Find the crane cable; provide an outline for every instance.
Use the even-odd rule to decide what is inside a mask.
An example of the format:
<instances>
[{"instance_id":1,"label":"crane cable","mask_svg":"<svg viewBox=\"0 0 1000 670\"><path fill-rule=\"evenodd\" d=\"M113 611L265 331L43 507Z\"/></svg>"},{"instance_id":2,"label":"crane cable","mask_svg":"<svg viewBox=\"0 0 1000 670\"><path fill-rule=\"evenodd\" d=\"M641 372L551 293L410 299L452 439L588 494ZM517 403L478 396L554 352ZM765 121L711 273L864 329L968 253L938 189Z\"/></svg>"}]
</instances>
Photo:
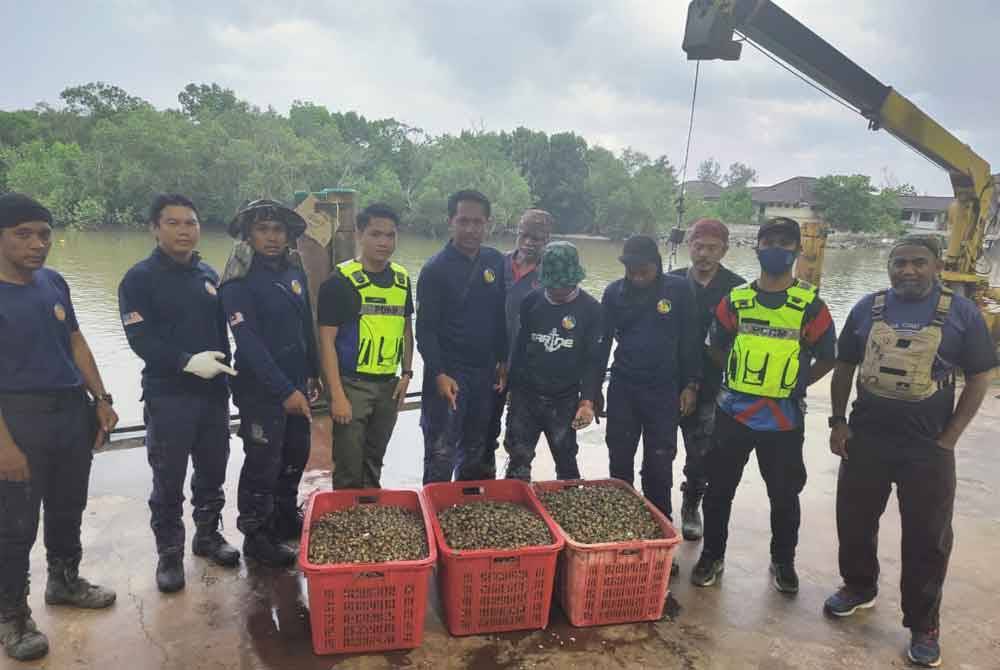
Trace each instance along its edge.
<instances>
[{"instance_id":1,"label":"crane cable","mask_svg":"<svg viewBox=\"0 0 1000 670\"><path fill-rule=\"evenodd\" d=\"M689 125L680 182L680 193L676 203L677 211L677 225L671 232L670 241L670 253L668 259L668 271L672 269L677 253L678 246L683 239L676 239L683 234L683 221L686 175L688 167L693 131L700 73L700 61L696 61L692 97L690 107Z\"/></svg>"}]
</instances>

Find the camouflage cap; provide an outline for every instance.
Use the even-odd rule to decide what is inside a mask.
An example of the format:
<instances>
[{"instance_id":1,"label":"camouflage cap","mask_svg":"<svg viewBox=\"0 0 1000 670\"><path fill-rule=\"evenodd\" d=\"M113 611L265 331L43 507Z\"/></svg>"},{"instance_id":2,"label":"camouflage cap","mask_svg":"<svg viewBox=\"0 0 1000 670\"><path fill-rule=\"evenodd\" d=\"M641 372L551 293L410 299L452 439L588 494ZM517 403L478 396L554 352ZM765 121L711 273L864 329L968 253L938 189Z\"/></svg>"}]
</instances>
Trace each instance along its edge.
<instances>
[{"instance_id":1,"label":"camouflage cap","mask_svg":"<svg viewBox=\"0 0 1000 670\"><path fill-rule=\"evenodd\" d=\"M587 276L580 263L577 249L572 243L564 241L556 241L548 244L543 250L539 275L539 283L546 288L574 288Z\"/></svg>"}]
</instances>

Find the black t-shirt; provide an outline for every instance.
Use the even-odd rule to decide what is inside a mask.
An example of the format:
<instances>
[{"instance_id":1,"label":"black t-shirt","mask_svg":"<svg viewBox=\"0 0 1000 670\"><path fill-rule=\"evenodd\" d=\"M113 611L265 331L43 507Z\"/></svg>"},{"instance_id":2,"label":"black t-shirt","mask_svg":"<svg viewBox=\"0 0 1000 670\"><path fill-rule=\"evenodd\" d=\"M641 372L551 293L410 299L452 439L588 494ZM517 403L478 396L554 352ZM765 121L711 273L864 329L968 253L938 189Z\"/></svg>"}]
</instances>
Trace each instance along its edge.
<instances>
[{"instance_id":1,"label":"black t-shirt","mask_svg":"<svg viewBox=\"0 0 1000 670\"><path fill-rule=\"evenodd\" d=\"M317 320L320 326L340 327L359 318L361 307L361 295L352 283L337 270L322 285L318 296L317 313ZM383 271L376 273L365 272L372 284L380 288L392 288L394 281L394 273L388 265ZM408 319L414 311L411 287L408 286L405 310L405 315Z\"/></svg>"},{"instance_id":2,"label":"black t-shirt","mask_svg":"<svg viewBox=\"0 0 1000 670\"><path fill-rule=\"evenodd\" d=\"M523 386L540 395L558 397L579 393L583 399L595 400L604 376L602 345L604 331L601 304L583 289L571 303L553 304L545 297L544 289L537 289L525 296L520 309L520 326L511 358L511 379L514 386Z\"/></svg>"}]
</instances>

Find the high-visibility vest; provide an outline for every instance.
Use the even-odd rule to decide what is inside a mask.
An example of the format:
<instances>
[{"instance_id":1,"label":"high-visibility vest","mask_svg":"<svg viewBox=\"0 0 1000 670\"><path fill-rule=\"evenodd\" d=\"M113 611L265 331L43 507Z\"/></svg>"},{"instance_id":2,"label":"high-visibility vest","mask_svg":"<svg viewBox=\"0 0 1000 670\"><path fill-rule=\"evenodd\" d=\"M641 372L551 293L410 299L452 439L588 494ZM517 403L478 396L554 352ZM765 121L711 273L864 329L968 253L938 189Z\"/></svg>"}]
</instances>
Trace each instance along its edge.
<instances>
[{"instance_id":1,"label":"high-visibility vest","mask_svg":"<svg viewBox=\"0 0 1000 670\"><path fill-rule=\"evenodd\" d=\"M770 398L789 398L799 382L802 329L806 308L817 298L817 288L803 281L797 280L788 290L785 303L773 310L758 303L757 290L748 285L735 288L730 293L730 303L737 315L737 333L730 352L726 372L726 387L733 391Z\"/></svg>"},{"instance_id":2,"label":"high-visibility vest","mask_svg":"<svg viewBox=\"0 0 1000 670\"><path fill-rule=\"evenodd\" d=\"M405 308L410 285L407 271L400 265L393 263L388 264L394 276L392 285L387 288L377 286L371 282L360 261L350 260L338 264L337 269L357 290L361 298L361 305L356 340L348 328L342 328L338 333L337 351L339 356L353 356L354 367L358 373L378 375L395 375L402 358L404 334L406 325Z\"/></svg>"}]
</instances>

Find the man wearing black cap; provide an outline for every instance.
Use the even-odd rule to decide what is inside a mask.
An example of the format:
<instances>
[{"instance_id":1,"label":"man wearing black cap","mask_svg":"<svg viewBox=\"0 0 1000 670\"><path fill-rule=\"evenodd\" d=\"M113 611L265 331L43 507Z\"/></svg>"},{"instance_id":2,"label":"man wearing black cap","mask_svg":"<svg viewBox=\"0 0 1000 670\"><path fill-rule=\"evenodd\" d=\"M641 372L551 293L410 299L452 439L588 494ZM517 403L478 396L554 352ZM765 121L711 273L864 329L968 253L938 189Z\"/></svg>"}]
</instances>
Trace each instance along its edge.
<instances>
[{"instance_id":1,"label":"man wearing black cap","mask_svg":"<svg viewBox=\"0 0 1000 670\"><path fill-rule=\"evenodd\" d=\"M258 200L243 208L230 224L229 234L239 238L225 270L220 291L224 311L236 342L235 367L239 374L232 382L234 399L240 410L241 422L239 434L244 443L245 458L238 489L238 529L245 534L244 554L265 565L290 566L296 561L296 552L282 542L299 536L303 525L298 503L298 487L309 455L311 422L310 398L318 397L318 366L312 315L306 279L299 257L289 246L305 231L305 221L293 211L272 200Z\"/></svg>"},{"instance_id":2,"label":"man wearing black cap","mask_svg":"<svg viewBox=\"0 0 1000 670\"><path fill-rule=\"evenodd\" d=\"M803 454L804 397L807 386L819 380L833 368L835 355L835 329L829 311L817 295L817 288L795 278L792 270L802 246L798 222L787 218L769 219L758 231L757 255L762 271L756 282L733 289L718 306L711 336L713 355L720 364L724 362L724 383L718 397L714 444L708 458L708 488L704 502L704 540L702 554L690 578L696 586L712 586L722 573L732 502L751 451L756 451L757 462L767 487L771 510L771 569L776 590L788 594L797 593L799 585L794 563L800 520L799 495L807 480Z\"/></svg>"},{"instance_id":3,"label":"man wearing black cap","mask_svg":"<svg viewBox=\"0 0 1000 670\"><path fill-rule=\"evenodd\" d=\"M101 446L118 420L87 342L80 332L67 283L59 273L44 267L51 245L51 213L28 196L11 193L0 196L0 642L8 656L20 660L32 660L46 655L49 643L33 622L28 604L29 554L37 535L40 509L44 505L45 541L48 569L45 603L91 609L108 608L115 600L115 593L79 577L82 514L86 506L93 450ZM88 391L97 407L88 406Z\"/></svg>"},{"instance_id":4,"label":"man wearing black cap","mask_svg":"<svg viewBox=\"0 0 1000 670\"><path fill-rule=\"evenodd\" d=\"M215 271L201 260L196 250L200 237L200 222L195 204L181 194L158 195L150 209L149 223L157 244L151 255L128 270L119 287L119 306L124 330L131 348L145 362L142 377L147 454L153 474L153 485L150 498L151 522L159 557L156 574L158 588L167 594L185 588L183 563L185 531L182 520L183 492L189 457L194 469L191 481L196 532L192 545L193 552L227 568L239 564L239 552L227 543L219 531L225 498L223 487L229 455L229 395L226 376L236 374L227 364L230 347L217 289L219 279Z\"/></svg>"},{"instance_id":5,"label":"man wearing black cap","mask_svg":"<svg viewBox=\"0 0 1000 670\"><path fill-rule=\"evenodd\" d=\"M662 261L655 239L639 234L626 241L620 260L625 267L625 278L615 281L606 288L602 300L605 318L605 337L602 364L608 360L613 340L617 341L607 395L607 423L606 440L609 451L611 476L630 483L634 480L634 458L641 436L644 445L641 472L642 488L645 496L671 518L672 462L676 454L676 434L679 420L695 409L701 377L701 342L699 338L698 318L691 289L684 278L663 274Z\"/></svg>"},{"instance_id":6,"label":"man wearing black cap","mask_svg":"<svg viewBox=\"0 0 1000 670\"><path fill-rule=\"evenodd\" d=\"M956 486L955 448L958 440L978 410L987 391L997 359L990 334L976 304L942 286L937 278L943 267L937 238L915 235L900 240L891 251L887 267L892 288L867 295L852 309L838 342L838 359L832 382L831 452L841 457L837 491L837 518L840 571L845 584L824 603L826 612L842 618L874 605L878 589L879 563L876 555L879 521L895 482L902 527L902 595L903 625L912 631L909 659L920 666L935 667L941 663L939 634L942 590L953 542L952 519ZM857 396L848 422L846 412L855 372L858 367ZM956 373L961 370L965 383L956 405Z\"/></svg>"}]
</instances>

